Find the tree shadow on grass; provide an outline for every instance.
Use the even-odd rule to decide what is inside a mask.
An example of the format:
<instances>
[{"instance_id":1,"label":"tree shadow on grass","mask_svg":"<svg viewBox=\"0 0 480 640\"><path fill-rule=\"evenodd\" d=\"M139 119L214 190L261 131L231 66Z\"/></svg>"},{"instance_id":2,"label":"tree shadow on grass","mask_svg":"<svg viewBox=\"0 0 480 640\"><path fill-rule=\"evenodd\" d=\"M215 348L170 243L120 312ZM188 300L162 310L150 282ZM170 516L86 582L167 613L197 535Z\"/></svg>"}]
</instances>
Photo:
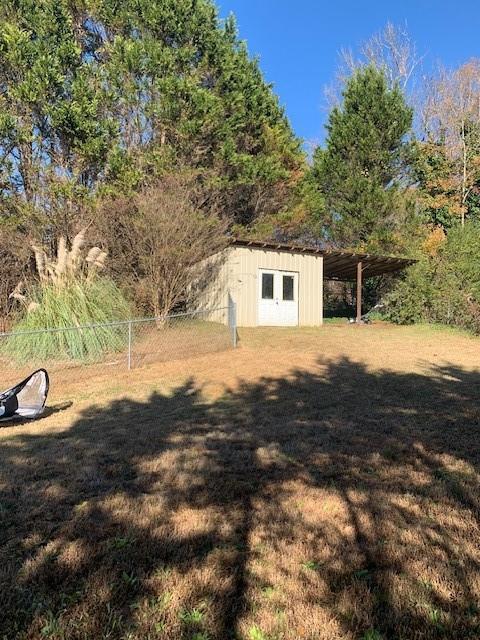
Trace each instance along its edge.
<instances>
[{"instance_id":1,"label":"tree shadow on grass","mask_svg":"<svg viewBox=\"0 0 480 640\"><path fill-rule=\"evenodd\" d=\"M153 394L147 403L121 398L104 407L91 406L66 432L11 435L2 441L0 509L1 518L0 583L1 589L0 636L10 638L252 638L361 638L377 632L382 638L478 638L480 630L479 470L480 374L451 367L427 369L424 375L368 371L362 364L344 360L320 364L316 372L293 371L289 377L243 384L212 404L206 401L192 379L169 396Z\"/></svg>"},{"instance_id":2,"label":"tree shadow on grass","mask_svg":"<svg viewBox=\"0 0 480 640\"><path fill-rule=\"evenodd\" d=\"M44 408L44 412L39 416L33 420L32 419L22 417L18 415L10 418L2 418L0 421L0 428L16 427L27 424L38 424L38 422L57 413L67 410L73 405L73 401L65 401L60 403L50 404Z\"/></svg>"}]
</instances>

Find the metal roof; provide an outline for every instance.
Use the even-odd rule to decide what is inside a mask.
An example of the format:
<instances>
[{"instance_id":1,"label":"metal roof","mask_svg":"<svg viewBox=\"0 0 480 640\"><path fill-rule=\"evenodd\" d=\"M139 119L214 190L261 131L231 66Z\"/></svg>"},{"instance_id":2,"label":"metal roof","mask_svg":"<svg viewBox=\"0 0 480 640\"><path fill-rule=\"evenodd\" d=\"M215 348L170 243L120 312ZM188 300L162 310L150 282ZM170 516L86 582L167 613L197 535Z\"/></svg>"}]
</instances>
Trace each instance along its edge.
<instances>
[{"instance_id":1,"label":"metal roof","mask_svg":"<svg viewBox=\"0 0 480 640\"><path fill-rule=\"evenodd\" d=\"M403 269L415 263L415 260L391 256L380 256L369 254L321 249L316 247L266 241L261 241L235 238L231 240L232 245L273 251L315 255L322 256L324 260L324 277L328 279L346 281L356 280L358 263L362 262L362 270L364 278L395 272Z\"/></svg>"}]
</instances>

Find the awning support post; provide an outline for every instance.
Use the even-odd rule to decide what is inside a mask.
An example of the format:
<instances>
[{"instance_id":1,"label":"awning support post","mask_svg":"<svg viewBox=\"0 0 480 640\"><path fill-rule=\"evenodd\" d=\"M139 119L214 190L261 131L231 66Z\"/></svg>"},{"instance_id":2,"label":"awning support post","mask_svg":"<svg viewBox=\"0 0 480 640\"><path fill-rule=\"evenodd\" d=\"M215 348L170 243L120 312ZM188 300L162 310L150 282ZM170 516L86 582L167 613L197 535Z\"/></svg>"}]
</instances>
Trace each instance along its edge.
<instances>
[{"instance_id":1,"label":"awning support post","mask_svg":"<svg viewBox=\"0 0 480 640\"><path fill-rule=\"evenodd\" d=\"M356 322L360 323L362 319L362 275L363 265L361 260L357 264L357 280L356 303Z\"/></svg>"}]
</instances>

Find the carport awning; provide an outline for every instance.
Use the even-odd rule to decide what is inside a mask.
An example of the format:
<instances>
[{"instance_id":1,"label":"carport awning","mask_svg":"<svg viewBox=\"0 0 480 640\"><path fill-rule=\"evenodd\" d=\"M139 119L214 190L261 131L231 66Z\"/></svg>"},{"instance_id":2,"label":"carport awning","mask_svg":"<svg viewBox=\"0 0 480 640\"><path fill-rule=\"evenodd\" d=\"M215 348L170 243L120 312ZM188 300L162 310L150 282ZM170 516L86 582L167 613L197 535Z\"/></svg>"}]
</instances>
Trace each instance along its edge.
<instances>
[{"instance_id":1,"label":"carport awning","mask_svg":"<svg viewBox=\"0 0 480 640\"><path fill-rule=\"evenodd\" d=\"M328 279L348 281L354 281L357 277L357 265L361 263L364 278L381 275L398 271L412 265L416 261L407 259L388 256L378 256L367 254L354 254L342 252L327 251L323 253L324 259L324 277Z\"/></svg>"},{"instance_id":2,"label":"carport awning","mask_svg":"<svg viewBox=\"0 0 480 640\"><path fill-rule=\"evenodd\" d=\"M356 281L358 274L358 265L361 265L363 278L381 275L401 270L415 263L415 260L389 256L380 256L368 254L339 251L327 250L309 246L242 239L234 239L231 243L237 246L242 246L268 250L301 254L311 254L323 256L324 262L324 277L327 279L345 281Z\"/></svg>"}]
</instances>

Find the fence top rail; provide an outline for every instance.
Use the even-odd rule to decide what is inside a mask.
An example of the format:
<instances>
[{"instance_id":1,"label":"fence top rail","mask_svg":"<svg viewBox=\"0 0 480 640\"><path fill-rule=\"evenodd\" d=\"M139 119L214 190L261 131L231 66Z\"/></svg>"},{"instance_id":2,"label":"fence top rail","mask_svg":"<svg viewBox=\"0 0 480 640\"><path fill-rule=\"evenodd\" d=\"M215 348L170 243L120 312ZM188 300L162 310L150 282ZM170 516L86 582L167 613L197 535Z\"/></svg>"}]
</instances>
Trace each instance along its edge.
<instances>
[{"instance_id":1,"label":"fence top rail","mask_svg":"<svg viewBox=\"0 0 480 640\"><path fill-rule=\"evenodd\" d=\"M70 331L75 331L85 329L92 329L108 327L117 327L150 322L154 322L186 317L190 317L204 314L208 314L221 311L227 311L229 307L220 307L212 309L201 309L193 311L173 314L169 314L165 316L155 316L143 318L134 318L126 320L87 324L73 326L59 327L54 327L41 329L21 331L0 332L0 338L49 333L54 333Z\"/></svg>"}]
</instances>

